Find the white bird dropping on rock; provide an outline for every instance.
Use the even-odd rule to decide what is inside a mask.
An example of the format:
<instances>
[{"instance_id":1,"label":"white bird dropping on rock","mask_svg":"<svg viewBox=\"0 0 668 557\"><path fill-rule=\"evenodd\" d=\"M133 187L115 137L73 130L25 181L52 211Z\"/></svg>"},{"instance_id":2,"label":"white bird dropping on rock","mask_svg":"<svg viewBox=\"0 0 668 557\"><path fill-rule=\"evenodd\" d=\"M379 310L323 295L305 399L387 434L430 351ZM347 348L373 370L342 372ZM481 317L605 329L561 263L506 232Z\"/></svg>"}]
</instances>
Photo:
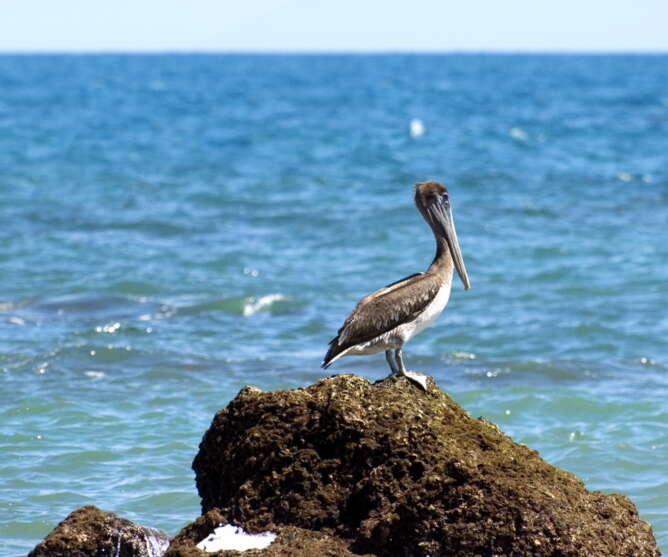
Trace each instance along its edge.
<instances>
[{"instance_id":1,"label":"white bird dropping on rock","mask_svg":"<svg viewBox=\"0 0 668 557\"><path fill-rule=\"evenodd\" d=\"M197 545L198 549L208 552L215 552L225 550L245 551L251 549L263 549L269 546L275 539L277 535L271 532L264 532L260 534L252 535L247 533L240 527L230 524L213 529L215 530Z\"/></svg>"},{"instance_id":2,"label":"white bird dropping on rock","mask_svg":"<svg viewBox=\"0 0 668 557\"><path fill-rule=\"evenodd\" d=\"M411 138L416 138L422 136L425 131L425 127L423 123L420 119L412 119L409 126L409 130Z\"/></svg>"}]
</instances>

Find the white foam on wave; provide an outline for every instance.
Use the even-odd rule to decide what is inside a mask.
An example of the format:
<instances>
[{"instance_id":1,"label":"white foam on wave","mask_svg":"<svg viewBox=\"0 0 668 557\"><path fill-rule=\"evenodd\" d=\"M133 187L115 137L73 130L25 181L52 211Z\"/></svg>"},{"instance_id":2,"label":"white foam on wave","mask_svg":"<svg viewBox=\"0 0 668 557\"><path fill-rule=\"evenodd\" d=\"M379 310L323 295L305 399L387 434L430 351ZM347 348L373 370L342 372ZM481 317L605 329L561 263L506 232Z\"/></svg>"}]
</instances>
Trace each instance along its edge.
<instances>
[{"instance_id":1,"label":"white foam on wave","mask_svg":"<svg viewBox=\"0 0 668 557\"><path fill-rule=\"evenodd\" d=\"M106 324L102 326L97 326L95 329L96 332L101 333L113 334L114 333L120 329L121 325L118 321L113 323Z\"/></svg>"},{"instance_id":2,"label":"white foam on wave","mask_svg":"<svg viewBox=\"0 0 668 557\"><path fill-rule=\"evenodd\" d=\"M453 358L462 359L472 360L476 358L476 356L474 353L463 351L456 351L452 353Z\"/></svg>"},{"instance_id":3,"label":"white foam on wave","mask_svg":"<svg viewBox=\"0 0 668 557\"><path fill-rule=\"evenodd\" d=\"M177 314L177 308L163 305L159 311L155 313L151 314L150 313L142 314L136 318L140 321L158 320L171 318Z\"/></svg>"},{"instance_id":4,"label":"white foam on wave","mask_svg":"<svg viewBox=\"0 0 668 557\"><path fill-rule=\"evenodd\" d=\"M264 532L260 534L253 535L246 532L240 527L230 524L216 528L203 540L196 545L198 549L208 552L215 552L225 550L229 550L244 551L252 549L263 549L267 547L275 540L277 535L272 532Z\"/></svg>"},{"instance_id":5,"label":"white foam on wave","mask_svg":"<svg viewBox=\"0 0 668 557\"><path fill-rule=\"evenodd\" d=\"M170 541L162 536L155 530L151 528L145 533L145 547L149 556L150 557L161 557L167 550L170 544Z\"/></svg>"},{"instance_id":6,"label":"white foam on wave","mask_svg":"<svg viewBox=\"0 0 668 557\"><path fill-rule=\"evenodd\" d=\"M252 297L248 299L243 308L243 316L250 316L265 308L270 306L277 301L281 301L287 299L284 295L277 293L263 296L259 298Z\"/></svg>"},{"instance_id":7,"label":"white foam on wave","mask_svg":"<svg viewBox=\"0 0 668 557\"><path fill-rule=\"evenodd\" d=\"M424 124L421 120L416 118L411 120L409 127L409 132L411 137L416 138L421 136L425 133L425 128Z\"/></svg>"},{"instance_id":8,"label":"white foam on wave","mask_svg":"<svg viewBox=\"0 0 668 557\"><path fill-rule=\"evenodd\" d=\"M509 135L513 138L519 141L527 141L529 137L527 132L524 130L518 127L514 127L509 131Z\"/></svg>"}]
</instances>

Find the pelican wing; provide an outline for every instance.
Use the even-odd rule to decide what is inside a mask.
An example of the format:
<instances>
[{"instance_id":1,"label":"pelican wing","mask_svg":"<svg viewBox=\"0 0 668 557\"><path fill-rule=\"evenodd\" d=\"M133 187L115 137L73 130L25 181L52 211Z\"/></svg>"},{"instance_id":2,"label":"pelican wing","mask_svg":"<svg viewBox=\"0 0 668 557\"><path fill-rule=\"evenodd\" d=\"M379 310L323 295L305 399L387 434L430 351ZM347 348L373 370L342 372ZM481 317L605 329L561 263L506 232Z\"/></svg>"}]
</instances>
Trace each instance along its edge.
<instances>
[{"instance_id":1,"label":"pelican wing","mask_svg":"<svg viewBox=\"0 0 668 557\"><path fill-rule=\"evenodd\" d=\"M330 346L323 362L323 367L327 366L338 354L353 346L364 343L392 330L403 323L413 321L435 297L441 285L437 277L428 273L418 273L391 284L367 296L361 300L346 319L335 338L330 341Z\"/></svg>"}]
</instances>

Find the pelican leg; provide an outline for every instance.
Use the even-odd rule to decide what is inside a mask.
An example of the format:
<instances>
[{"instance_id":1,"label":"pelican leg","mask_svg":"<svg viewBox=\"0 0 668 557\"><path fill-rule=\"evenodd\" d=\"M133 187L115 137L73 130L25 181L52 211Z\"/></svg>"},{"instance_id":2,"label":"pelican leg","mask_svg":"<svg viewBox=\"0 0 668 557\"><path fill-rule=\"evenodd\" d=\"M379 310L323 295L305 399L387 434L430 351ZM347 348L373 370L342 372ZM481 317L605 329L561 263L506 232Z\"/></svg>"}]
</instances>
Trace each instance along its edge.
<instances>
[{"instance_id":1,"label":"pelican leg","mask_svg":"<svg viewBox=\"0 0 668 557\"><path fill-rule=\"evenodd\" d=\"M394 361L392 357L392 352L391 350L387 350L385 351L386 359L391 369L392 374L394 374L398 373L398 370Z\"/></svg>"},{"instance_id":2,"label":"pelican leg","mask_svg":"<svg viewBox=\"0 0 668 557\"><path fill-rule=\"evenodd\" d=\"M425 391L428 391L427 380L427 376L419 372L411 371L406 370L403 360L402 349L395 349L394 353L397 369L394 373L404 376Z\"/></svg>"},{"instance_id":3,"label":"pelican leg","mask_svg":"<svg viewBox=\"0 0 668 557\"><path fill-rule=\"evenodd\" d=\"M395 349L394 354L396 362L396 367L394 371L400 375L406 375L406 369L403 361L403 357L401 348Z\"/></svg>"}]
</instances>

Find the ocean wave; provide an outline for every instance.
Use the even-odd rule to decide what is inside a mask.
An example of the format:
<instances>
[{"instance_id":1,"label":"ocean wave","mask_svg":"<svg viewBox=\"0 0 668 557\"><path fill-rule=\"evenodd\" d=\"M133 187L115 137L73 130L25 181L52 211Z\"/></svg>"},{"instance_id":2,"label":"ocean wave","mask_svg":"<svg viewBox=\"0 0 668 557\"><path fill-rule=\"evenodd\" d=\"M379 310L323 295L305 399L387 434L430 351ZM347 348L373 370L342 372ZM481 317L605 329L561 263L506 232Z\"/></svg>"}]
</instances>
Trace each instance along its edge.
<instances>
[{"instance_id":1,"label":"ocean wave","mask_svg":"<svg viewBox=\"0 0 668 557\"><path fill-rule=\"evenodd\" d=\"M199 301L190 296L163 299L143 297L137 298L131 295L83 293L74 295L40 298L27 303L3 302L0 310L12 311L4 320L13 325L23 325L59 319L93 319L98 322L91 328L95 333L112 335L120 333L151 332L144 327L137 329L136 322L168 319L178 317L220 312L248 317L264 311L286 311L301 306L298 301L281 293L273 293L257 296L241 296L225 298L217 298Z\"/></svg>"},{"instance_id":2,"label":"ocean wave","mask_svg":"<svg viewBox=\"0 0 668 557\"><path fill-rule=\"evenodd\" d=\"M288 299L284 295L277 293L263 296L259 298L252 297L248 298L244 306L243 311L243 316L251 316L258 312L271 307L274 303Z\"/></svg>"},{"instance_id":3,"label":"ocean wave","mask_svg":"<svg viewBox=\"0 0 668 557\"><path fill-rule=\"evenodd\" d=\"M195 303L185 304L177 300L163 305L158 313L148 317L158 319L180 315L192 315L213 312L222 312L234 315L251 316L261 311L274 310L285 310L296 305L296 301L279 292L260 296L246 296L216 299ZM146 316L140 319L147 320Z\"/></svg>"}]
</instances>

